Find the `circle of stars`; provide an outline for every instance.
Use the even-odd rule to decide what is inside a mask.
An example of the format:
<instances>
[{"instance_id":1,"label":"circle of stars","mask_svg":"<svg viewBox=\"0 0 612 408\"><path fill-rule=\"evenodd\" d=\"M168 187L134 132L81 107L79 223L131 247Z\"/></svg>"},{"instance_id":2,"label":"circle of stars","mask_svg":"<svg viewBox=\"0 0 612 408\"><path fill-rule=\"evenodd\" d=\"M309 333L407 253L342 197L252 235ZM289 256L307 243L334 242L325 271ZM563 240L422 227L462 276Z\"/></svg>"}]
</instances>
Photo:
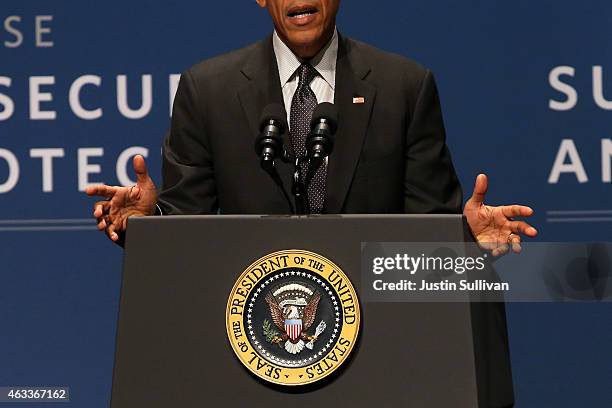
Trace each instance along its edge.
<instances>
[{"instance_id":1,"label":"circle of stars","mask_svg":"<svg viewBox=\"0 0 612 408\"><path fill-rule=\"evenodd\" d=\"M315 275L307 272L295 271L288 271L279 273L266 279L253 293L247 312L247 328L254 345L263 356L280 366L298 368L315 362L324 356L334 343L339 332L340 324L340 318L339 303L335 296L331 288L326 282ZM278 279L286 276L293 276L307 278L319 285L330 298L335 311L335 317L334 328L331 337L321 350L306 358L294 361L282 359L273 355L265 349L255 336L252 318L252 313L256 299L262 293L264 288L273 284Z\"/></svg>"}]
</instances>

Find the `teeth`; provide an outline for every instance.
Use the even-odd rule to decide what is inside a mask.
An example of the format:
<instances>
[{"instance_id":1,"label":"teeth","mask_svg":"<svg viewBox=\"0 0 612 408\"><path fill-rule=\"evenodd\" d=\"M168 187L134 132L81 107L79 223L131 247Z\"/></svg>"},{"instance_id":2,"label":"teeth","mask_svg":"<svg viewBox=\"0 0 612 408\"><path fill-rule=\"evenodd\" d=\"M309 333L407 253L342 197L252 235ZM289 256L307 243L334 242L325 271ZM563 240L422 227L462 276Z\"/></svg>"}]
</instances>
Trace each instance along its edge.
<instances>
[{"instance_id":1,"label":"teeth","mask_svg":"<svg viewBox=\"0 0 612 408\"><path fill-rule=\"evenodd\" d=\"M317 11L314 10L309 10L307 11L295 13L291 13L290 12L289 17L294 18L298 18L313 14Z\"/></svg>"}]
</instances>

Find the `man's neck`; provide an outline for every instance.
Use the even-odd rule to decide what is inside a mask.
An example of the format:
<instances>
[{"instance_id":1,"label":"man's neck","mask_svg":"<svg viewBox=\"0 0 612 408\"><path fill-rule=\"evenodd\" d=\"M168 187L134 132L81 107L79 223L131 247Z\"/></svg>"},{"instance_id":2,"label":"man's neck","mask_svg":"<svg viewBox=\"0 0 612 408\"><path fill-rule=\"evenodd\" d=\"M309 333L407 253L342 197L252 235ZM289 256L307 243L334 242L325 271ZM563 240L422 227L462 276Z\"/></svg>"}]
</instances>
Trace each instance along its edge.
<instances>
[{"instance_id":1,"label":"man's neck","mask_svg":"<svg viewBox=\"0 0 612 408\"><path fill-rule=\"evenodd\" d=\"M277 30L278 35L281 40L293 53L302 62L308 61L320 53L330 42L334 34L336 29L334 24L331 30L320 38L317 42L305 45L293 44L289 42L287 38L284 38L281 33Z\"/></svg>"}]
</instances>

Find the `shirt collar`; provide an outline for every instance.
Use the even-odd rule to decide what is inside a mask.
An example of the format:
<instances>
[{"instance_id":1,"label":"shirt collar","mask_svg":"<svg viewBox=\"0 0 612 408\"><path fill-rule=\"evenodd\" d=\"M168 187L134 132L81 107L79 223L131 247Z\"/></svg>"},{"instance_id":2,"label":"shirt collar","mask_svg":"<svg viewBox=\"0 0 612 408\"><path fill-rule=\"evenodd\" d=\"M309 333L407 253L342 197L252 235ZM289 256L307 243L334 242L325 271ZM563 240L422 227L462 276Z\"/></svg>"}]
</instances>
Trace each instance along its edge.
<instances>
[{"instance_id":1,"label":"shirt collar","mask_svg":"<svg viewBox=\"0 0 612 408\"><path fill-rule=\"evenodd\" d=\"M310 60L311 65L315 68L320 75L329 85L333 89L335 89L336 66L338 50L338 34L336 28L332 38L328 43L317 55ZM273 38L273 46L279 72L281 88L285 86L292 78L302 62L300 60L279 37L276 31L274 31Z\"/></svg>"}]
</instances>

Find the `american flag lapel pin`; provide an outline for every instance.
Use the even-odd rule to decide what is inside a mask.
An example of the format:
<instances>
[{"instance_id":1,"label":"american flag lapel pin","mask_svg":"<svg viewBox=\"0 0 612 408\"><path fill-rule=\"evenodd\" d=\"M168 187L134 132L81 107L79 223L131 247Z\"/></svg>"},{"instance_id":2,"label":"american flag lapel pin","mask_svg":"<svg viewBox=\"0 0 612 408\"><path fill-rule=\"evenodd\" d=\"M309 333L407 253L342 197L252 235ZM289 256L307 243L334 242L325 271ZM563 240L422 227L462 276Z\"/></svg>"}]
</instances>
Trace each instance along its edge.
<instances>
[{"instance_id":1,"label":"american flag lapel pin","mask_svg":"<svg viewBox=\"0 0 612 408\"><path fill-rule=\"evenodd\" d=\"M353 97L353 104L365 104L365 98L360 96L356 96L358 97Z\"/></svg>"}]
</instances>

